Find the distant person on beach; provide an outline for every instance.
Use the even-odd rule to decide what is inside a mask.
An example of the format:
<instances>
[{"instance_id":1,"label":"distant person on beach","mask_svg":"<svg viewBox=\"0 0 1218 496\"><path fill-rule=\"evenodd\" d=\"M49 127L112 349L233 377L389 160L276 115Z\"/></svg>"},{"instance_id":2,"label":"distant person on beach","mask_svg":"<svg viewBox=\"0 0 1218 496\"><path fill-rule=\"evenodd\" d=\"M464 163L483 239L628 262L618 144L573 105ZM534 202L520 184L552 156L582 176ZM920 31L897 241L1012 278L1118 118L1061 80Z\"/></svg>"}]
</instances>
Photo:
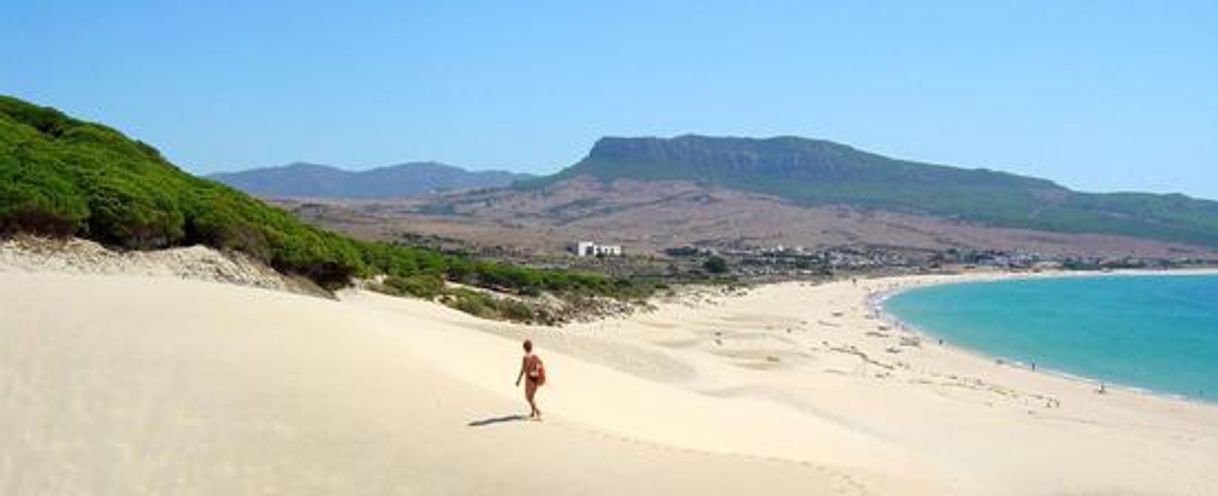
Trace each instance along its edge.
<instances>
[{"instance_id":1,"label":"distant person on beach","mask_svg":"<svg viewBox=\"0 0 1218 496\"><path fill-rule=\"evenodd\" d=\"M516 386L519 386L522 378L526 378L525 391L525 397L531 408L530 419L541 420L541 412L537 407L535 401L535 395L538 387L544 384L546 379L544 365L541 359L532 352L533 348L531 340L526 339L523 344L523 348L525 352L516 381Z\"/></svg>"}]
</instances>

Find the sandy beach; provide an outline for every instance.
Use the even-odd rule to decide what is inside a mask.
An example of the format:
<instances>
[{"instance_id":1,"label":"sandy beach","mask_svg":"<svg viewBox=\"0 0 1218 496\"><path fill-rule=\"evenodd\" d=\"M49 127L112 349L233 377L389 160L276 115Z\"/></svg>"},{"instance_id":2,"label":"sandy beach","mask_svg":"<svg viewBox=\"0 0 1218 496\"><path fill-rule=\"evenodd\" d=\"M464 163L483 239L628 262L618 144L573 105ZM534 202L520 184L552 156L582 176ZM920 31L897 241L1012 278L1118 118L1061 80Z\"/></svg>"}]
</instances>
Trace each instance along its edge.
<instances>
[{"instance_id":1,"label":"sandy beach","mask_svg":"<svg viewBox=\"0 0 1218 496\"><path fill-rule=\"evenodd\" d=\"M151 275L90 274L0 267L0 493L9 494L894 494L907 495L1218 494L1218 406L1116 389L1097 395L1094 384L1017 367L919 337L875 316L868 299L900 287L944 281L942 276L763 286L742 295L684 294L659 302L656 312L553 329L485 321L430 303L360 291L342 291L337 301L269 289ZM523 337L532 337L546 363L550 383L539 393L544 422L521 420L528 410L513 382Z\"/></svg>"}]
</instances>

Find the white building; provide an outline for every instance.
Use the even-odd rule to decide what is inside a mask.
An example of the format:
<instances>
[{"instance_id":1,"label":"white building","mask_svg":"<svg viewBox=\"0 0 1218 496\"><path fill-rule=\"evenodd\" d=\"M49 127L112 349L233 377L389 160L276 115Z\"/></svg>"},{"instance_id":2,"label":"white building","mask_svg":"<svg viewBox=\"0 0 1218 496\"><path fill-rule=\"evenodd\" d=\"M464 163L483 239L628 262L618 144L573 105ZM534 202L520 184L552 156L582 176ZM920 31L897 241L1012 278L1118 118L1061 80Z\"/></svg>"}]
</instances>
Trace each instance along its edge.
<instances>
[{"instance_id":1,"label":"white building","mask_svg":"<svg viewBox=\"0 0 1218 496\"><path fill-rule=\"evenodd\" d=\"M579 241L575 247L575 254L578 256L618 256L622 255L622 249L620 245L599 245L590 241Z\"/></svg>"}]
</instances>

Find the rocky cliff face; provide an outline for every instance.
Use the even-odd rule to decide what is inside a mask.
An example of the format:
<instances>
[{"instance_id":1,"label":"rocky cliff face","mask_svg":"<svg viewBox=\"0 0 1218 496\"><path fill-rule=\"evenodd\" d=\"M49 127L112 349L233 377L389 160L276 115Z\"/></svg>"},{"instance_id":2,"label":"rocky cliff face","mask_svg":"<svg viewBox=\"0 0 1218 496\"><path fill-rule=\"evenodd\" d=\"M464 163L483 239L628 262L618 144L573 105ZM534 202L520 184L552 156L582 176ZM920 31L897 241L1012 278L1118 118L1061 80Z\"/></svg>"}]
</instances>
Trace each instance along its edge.
<instances>
[{"instance_id":1,"label":"rocky cliff face","mask_svg":"<svg viewBox=\"0 0 1218 496\"><path fill-rule=\"evenodd\" d=\"M672 138L602 138L583 160L557 174L529 184L540 189L581 175L607 181L626 179L641 181L689 181L709 186L775 196L805 206L843 205L855 208L939 217L1007 228L1020 228L1072 233L1101 233L1218 247L1218 202L1190 198L1185 196L1136 193L1097 194L1072 191L1049 180L1016 175L987 169L970 169L890 158L828 141L789 137L763 139L710 137L689 135Z\"/></svg>"},{"instance_id":2,"label":"rocky cliff face","mask_svg":"<svg viewBox=\"0 0 1218 496\"><path fill-rule=\"evenodd\" d=\"M982 169L968 169L893 159L829 141L789 137L763 139L741 138L717 138L687 135L670 139L652 138L603 138L596 143L587 157L573 168L594 175L612 177L617 173L639 173L639 166L646 165L651 174L672 176L695 175L717 179L730 186L730 181L755 182L766 180L889 183L896 187L902 183L960 185L1041 189L1065 189L1049 181ZM695 179L691 177L668 177L676 179Z\"/></svg>"}]
</instances>

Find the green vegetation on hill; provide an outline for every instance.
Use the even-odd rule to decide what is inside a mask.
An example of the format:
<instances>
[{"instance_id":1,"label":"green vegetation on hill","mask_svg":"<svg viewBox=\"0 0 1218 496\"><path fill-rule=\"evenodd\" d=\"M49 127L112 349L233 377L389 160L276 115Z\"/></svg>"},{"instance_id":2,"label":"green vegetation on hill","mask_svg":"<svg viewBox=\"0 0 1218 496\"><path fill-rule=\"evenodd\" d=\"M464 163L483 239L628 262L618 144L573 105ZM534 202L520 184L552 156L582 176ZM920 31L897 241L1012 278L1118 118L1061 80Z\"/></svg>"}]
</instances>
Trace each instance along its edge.
<instances>
[{"instance_id":1,"label":"green vegetation on hill","mask_svg":"<svg viewBox=\"0 0 1218 496\"><path fill-rule=\"evenodd\" d=\"M606 138L599 140L585 159L553 176L523 183L520 187L542 187L560 180L585 175L605 180L686 180L719 187L769 194L807 205L839 204L865 208L947 217L997 226L1072 232L1106 233L1218 247L1218 202L1190 198L1185 196L1133 193L1093 194L1076 192L1046 180L983 169L966 169L894 159L831 142L791 137L760 139L683 136L675 138Z\"/></svg>"},{"instance_id":2,"label":"green vegetation on hill","mask_svg":"<svg viewBox=\"0 0 1218 496\"><path fill-rule=\"evenodd\" d=\"M547 291L552 293L625 297L647 292L630 281L608 279L602 275L533 268L470 259L427 249L356 240L305 224L289 214L224 185L183 172L163 158L156 149L105 126L73 119L54 109L33 105L14 98L0 96L0 235L23 232L57 236L78 236L123 249L152 249L195 244L247 253L285 273L298 274L330 288L346 284L351 277L387 274L390 285L401 292L431 297L444 291L444 280L529 295Z\"/></svg>"}]
</instances>

